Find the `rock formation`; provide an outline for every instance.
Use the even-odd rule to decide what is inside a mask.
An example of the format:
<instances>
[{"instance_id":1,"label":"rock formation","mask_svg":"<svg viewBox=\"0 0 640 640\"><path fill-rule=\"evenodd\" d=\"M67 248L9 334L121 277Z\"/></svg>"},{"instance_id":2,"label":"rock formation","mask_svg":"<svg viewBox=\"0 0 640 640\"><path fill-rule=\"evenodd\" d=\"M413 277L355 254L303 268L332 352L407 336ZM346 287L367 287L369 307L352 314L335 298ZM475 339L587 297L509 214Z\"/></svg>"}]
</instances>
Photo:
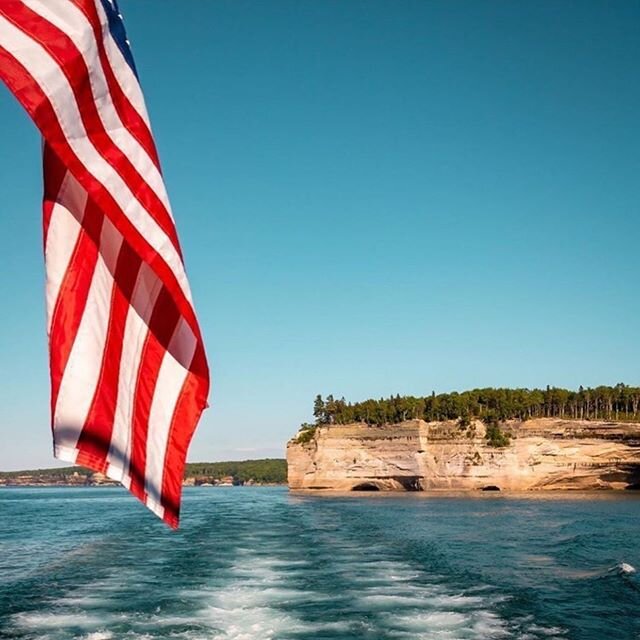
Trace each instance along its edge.
<instances>
[{"instance_id":1,"label":"rock formation","mask_svg":"<svg viewBox=\"0 0 640 640\"><path fill-rule=\"evenodd\" d=\"M352 491L369 490L427 491L432 490L484 490L611 489L640 488L640 424L566 420L550 418L506 422L501 429L510 436L510 443L503 448L490 447L483 422L475 421L464 427L455 422L427 422L416 420L380 427L359 424L318 426L314 431L293 439L287 445L288 481L291 489Z\"/></svg>"}]
</instances>

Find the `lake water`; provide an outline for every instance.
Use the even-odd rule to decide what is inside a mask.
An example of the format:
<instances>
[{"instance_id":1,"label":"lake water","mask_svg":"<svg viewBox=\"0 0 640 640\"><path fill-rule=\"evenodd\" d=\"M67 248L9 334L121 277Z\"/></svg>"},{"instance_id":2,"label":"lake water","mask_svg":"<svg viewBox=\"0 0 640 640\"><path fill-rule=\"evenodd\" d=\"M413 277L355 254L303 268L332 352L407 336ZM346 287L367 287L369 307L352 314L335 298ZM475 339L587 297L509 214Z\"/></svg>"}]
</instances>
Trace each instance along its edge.
<instances>
[{"instance_id":1,"label":"lake water","mask_svg":"<svg viewBox=\"0 0 640 640\"><path fill-rule=\"evenodd\" d=\"M605 640L640 639L640 577L630 567L640 568L640 495L617 495L508 497L497 493L456 499L405 495L306 497L289 494L285 488L186 488L181 529L173 533L120 488L0 489L0 638L154 639L158 638L251 640L304 639L436 640L501 638Z\"/></svg>"}]
</instances>

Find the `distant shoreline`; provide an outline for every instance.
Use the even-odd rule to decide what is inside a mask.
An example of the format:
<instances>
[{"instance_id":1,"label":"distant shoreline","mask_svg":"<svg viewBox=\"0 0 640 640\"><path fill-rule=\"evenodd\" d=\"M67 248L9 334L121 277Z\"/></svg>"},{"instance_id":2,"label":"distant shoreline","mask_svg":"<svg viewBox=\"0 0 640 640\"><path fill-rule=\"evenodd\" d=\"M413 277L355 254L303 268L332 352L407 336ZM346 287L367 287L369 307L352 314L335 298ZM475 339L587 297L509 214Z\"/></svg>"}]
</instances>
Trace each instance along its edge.
<instances>
[{"instance_id":1,"label":"distant shoreline","mask_svg":"<svg viewBox=\"0 0 640 640\"><path fill-rule=\"evenodd\" d=\"M266 458L253 460L187 463L184 473L183 486L261 486L287 484L287 462L282 458ZM119 486L120 483L109 478L104 474L79 466L0 472L0 486L55 487L113 486Z\"/></svg>"}]
</instances>

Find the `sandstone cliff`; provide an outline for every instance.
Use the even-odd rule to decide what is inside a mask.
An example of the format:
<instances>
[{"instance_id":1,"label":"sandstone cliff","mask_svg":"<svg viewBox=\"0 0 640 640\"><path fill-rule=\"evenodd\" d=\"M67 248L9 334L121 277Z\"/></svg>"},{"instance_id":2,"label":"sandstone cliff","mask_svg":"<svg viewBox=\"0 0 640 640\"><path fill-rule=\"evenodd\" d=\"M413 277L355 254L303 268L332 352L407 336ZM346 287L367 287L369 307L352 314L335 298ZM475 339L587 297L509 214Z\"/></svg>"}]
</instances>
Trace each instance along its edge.
<instances>
[{"instance_id":1,"label":"sandstone cliff","mask_svg":"<svg viewBox=\"0 0 640 640\"><path fill-rule=\"evenodd\" d=\"M419 420L381 427L374 427L363 424L320 426L306 443L294 438L287 444L288 481L291 489L372 490L475 490L491 488L516 491L550 489L613 489L640 488L640 424L552 419L537 419L524 422L510 421L502 429L511 436L511 443L502 449L488 446L483 423L477 421L463 429L455 422L429 423Z\"/></svg>"}]
</instances>

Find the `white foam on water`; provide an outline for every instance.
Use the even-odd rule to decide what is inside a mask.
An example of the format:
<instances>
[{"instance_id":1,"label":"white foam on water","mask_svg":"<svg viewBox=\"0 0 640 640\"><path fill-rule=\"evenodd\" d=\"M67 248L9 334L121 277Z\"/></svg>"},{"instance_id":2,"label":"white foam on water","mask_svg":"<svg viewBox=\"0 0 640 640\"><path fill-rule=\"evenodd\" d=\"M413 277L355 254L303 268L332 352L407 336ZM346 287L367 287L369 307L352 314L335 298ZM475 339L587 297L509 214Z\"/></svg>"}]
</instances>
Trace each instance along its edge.
<instances>
[{"instance_id":1,"label":"white foam on water","mask_svg":"<svg viewBox=\"0 0 640 640\"><path fill-rule=\"evenodd\" d=\"M242 587L230 587L216 596L216 601L221 608L230 607L235 603L241 601L245 606L265 607L279 606L286 603L293 602L308 601L310 597L309 592L301 590L272 587L266 587L260 588L259 582ZM315 594L314 600L320 599L321 595Z\"/></svg>"},{"instance_id":2,"label":"white foam on water","mask_svg":"<svg viewBox=\"0 0 640 640\"><path fill-rule=\"evenodd\" d=\"M537 633L544 636L555 636L562 635L566 633L566 631L560 628L556 627L544 627L534 624L533 624L528 627L527 631Z\"/></svg>"},{"instance_id":3,"label":"white foam on water","mask_svg":"<svg viewBox=\"0 0 640 640\"><path fill-rule=\"evenodd\" d=\"M463 628L468 622L468 617L460 613L449 611L436 611L428 613L413 613L400 616L396 615L392 621L392 625L413 631L419 631L458 628Z\"/></svg>"},{"instance_id":4,"label":"white foam on water","mask_svg":"<svg viewBox=\"0 0 640 640\"><path fill-rule=\"evenodd\" d=\"M364 562L359 564L360 571L349 594L358 604L358 611L373 611L384 623L383 628L387 634L401 640L500 640L506 638L517 638L521 640L537 640L563 636L565 631L555 627L534 626L533 620L509 621L502 618L495 610L496 605L509 599L489 585L477 585L462 592L451 592L444 581L440 583L440 576L430 574L409 564L398 561L382 561L377 563Z\"/></svg>"},{"instance_id":5,"label":"white foam on water","mask_svg":"<svg viewBox=\"0 0 640 640\"><path fill-rule=\"evenodd\" d=\"M62 612L53 612L39 613L21 613L15 614L12 618L13 625L21 629L38 630L52 630L72 627L83 629L90 627L97 627L101 628L105 626L105 621L104 616L97 617L84 613Z\"/></svg>"},{"instance_id":6,"label":"white foam on water","mask_svg":"<svg viewBox=\"0 0 640 640\"><path fill-rule=\"evenodd\" d=\"M481 638L487 640L497 638L503 638L510 635L505 622L494 613L487 610L478 610L472 615L473 625L472 629L475 635L474 637Z\"/></svg>"},{"instance_id":7,"label":"white foam on water","mask_svg":"<svg viewBox=\"0 0 640 640\"><path fill-rule=\"evenodd\" d=\"M424 598L405 595L377 593L379 594L366 594L358 598L360 602L370 606L381 607L391 606L392 607L403 606L407 607L408 606L416 607L423 606L425 603Z\"/></svg>"},{"instance_id":8,"label":"white foam on water","mask_svg":"<svg viewBox=\"0 0 640 640\"><path fill-rule=\"evenodd\" d=\"M258 638L262 640L270 640L285 632L289 633L301 630L301 626L295 618L283 612L277 612L273 609L262 607L240 607L232 609L226 608L210 607L207 613L213 630L217 630L211 637L216 640L226 638L233 640L254 640Z\"/></svg>"},{"instance_id":9,"label":"white foam on water","mask_svg":"<svg viewBox=\"0 0 640 640\"><path fill-rule=\"evenodd\" d=\"M211 630L210 640L276 640L284 635L317 633L331 629L348 631L350 625L344 622L312 623L305 621L289 611L284 611L281 607L287 604L311 601L315 602L331 597L326 594L292 587L290 581L303 574L306 563L293 563L276 557L253 554L247 551L242 551L236 563L228 571L227 579L219 588L183 591L182 595L194 596L204 604L194 617L199 624L206 624ZM257 545L264 552L264 546Z\"/></svg>"},{"instance_id":10,"label":"white foam on water","mask_svg":"<svg viewBox=\"0 0 640 640\"><path fill-rule=\"evenodd\" d=\"M623 562L622 562L617 565L617 566L621 573L628 574L632 574L636 572L636 568L631 565L627 563Z\"/></svg>"},{"instance_id":11,"label":"white foam on water","mask_svg":"<svg viewBox=\"0 0 640 640\"><path fill-rule=\"evenodd\" d=\"M375 611L384 625L385 631L397 638L410 640L456 640L464 638L483 640L508 636L507 624L489 609L492 603L490 597L482 596L477 592L473 595L449 592L445 586L432 580L438 579L405 562L384 560L377 562L362 562L350 596L359 604L359 610Z\"/></svg>"},{"instance_id":12,"label":"white foam on water","mask_svg":"<svg viewBox=\"0 0 640 640\"><path fill-rule=\"evenodd\" d=\"M103 606L109 602L109 599L99 595L83 594L72 594L60 598L57 602L58 605L74 607L78 607L84 609L100 606Z\"/></svg>"},{"instance_id":13,"label":"white foam on water","mask_svg":"<svg viewBox=\"0 0 640 640\"><path fill-rule=\"evenodd\" d=\"M431 606L442 608L462 608L477 607L487 602L487 600L477 596L471 596L459 594L452 595L446 594L440 594L432 598L431 603L430 601ZM495 598L490 601L495 603Z\"/></svg>"},{"instance_id":14,"label":"white foam on water","mask_svg":"<svg viewBox=\"0 0 640 640\"><path fill-rule=\"evenodd\" d=\"M488 625L484 622L480 625L483 612L477 612L470 616L462 613L450 611L435 611L428 613L415 613L400 615L389 614L387 625L395 637L408 640L459 640L463 639L478 640L488 640L492 638L498 638L511 637L503 622L497 620L495 624Z\"/></svg>"},{"instance_id":15,"label":"white foam on water","mask_svg":"<svg viewBox=\"0 0 640 640\"><path fill-rule=\"evenodd\" d=\"M297 560L291 559L286 559L271 557L259 557L258 560L261 565L267 567L283 568L296 567L305 567L309 565L310 561L302 559Z\"/></svg>"}]
</instances>

